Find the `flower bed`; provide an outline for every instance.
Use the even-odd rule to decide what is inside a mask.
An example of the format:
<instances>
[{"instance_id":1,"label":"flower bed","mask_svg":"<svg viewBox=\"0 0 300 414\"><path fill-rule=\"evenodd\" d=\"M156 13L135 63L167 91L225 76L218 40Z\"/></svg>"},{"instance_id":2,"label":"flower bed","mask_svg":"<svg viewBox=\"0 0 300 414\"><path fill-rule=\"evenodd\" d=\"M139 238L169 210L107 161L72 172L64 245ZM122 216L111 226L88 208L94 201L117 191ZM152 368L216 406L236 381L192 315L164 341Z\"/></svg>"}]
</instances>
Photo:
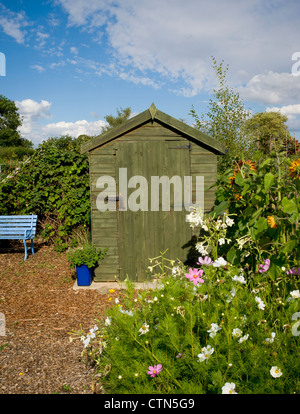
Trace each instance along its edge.
<instances>
[{"instance_id":1,"label":"flower bed","mask_svg":"<svg viewBox=\"0 0 300 414\"><path fill-rule=\"evenodd\" d=\"M300 332L299 291L297 287L297 276L283 271L275 284L268 276L267 269L251 278L242 270L227 263L223 260L201 265L201 278L195 272L195 278L181 265L174 266L172 275L162 277L160 289L136 292L130 282L122 298L114 291L111 296L115 303L109 310L105 321L96 321L96 325L86 336L81 332L77 333L84 343L86 356L95 363L104 391L110 393L183 393L188 394L213 393L298 393L300 389L298 380L299 368L299 336Z\"/></svg>"}]
</instances>

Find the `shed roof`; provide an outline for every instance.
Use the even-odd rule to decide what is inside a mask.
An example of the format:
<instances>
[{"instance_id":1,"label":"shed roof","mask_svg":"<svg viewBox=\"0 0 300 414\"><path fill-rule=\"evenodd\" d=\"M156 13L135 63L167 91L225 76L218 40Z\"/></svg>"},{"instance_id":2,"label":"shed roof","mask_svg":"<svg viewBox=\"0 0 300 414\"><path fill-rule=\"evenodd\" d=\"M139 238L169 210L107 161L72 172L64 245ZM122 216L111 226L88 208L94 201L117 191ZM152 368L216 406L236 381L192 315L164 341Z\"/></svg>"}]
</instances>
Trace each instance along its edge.
<instances>
[{"instance_id":1,"label":"shed roof","mask_svg":"<svg viewBox=\"0 0 300 414\"><path fill-rule=\"evenodd\" d=\"M149 122L157 121L164 125L171 127L180 133L195 140L195 142L205 146L214 152L220 155L224 155L226 152L224 145L217 140L186 124L172 117L157 109L153 102L149 109L126 121L122 124L105 133L101 134L82 144L81 145L81 153L86 153L109 142L138 127Z\"/></svg>"}]
</instances>

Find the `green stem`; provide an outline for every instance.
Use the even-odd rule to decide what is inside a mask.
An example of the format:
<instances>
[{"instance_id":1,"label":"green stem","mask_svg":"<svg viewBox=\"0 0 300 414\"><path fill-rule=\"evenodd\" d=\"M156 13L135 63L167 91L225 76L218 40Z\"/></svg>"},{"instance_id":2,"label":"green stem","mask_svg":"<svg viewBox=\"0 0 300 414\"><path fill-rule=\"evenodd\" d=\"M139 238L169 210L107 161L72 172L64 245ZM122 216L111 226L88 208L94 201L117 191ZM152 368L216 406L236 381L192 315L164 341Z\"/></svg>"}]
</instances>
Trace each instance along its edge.
<instances>
[{"instance_id":1,"label":"green stem","mask_svg":"<svg viewBox=\"0 0 300 414\"><path fill-rule=\"evenodd\" d=\"M153 358L159 363L160 363L159 359L144 345L139 341L138 341L132 333L132 332L129 331L131 336L135 341L136 342ZM172 378L172 379L177 386L181 389L182 389L181 385L179 383L175 378ZM171 373L169 371L165 366L164 369L164 370L172 377Z\"/></svg>"}]
</instances>

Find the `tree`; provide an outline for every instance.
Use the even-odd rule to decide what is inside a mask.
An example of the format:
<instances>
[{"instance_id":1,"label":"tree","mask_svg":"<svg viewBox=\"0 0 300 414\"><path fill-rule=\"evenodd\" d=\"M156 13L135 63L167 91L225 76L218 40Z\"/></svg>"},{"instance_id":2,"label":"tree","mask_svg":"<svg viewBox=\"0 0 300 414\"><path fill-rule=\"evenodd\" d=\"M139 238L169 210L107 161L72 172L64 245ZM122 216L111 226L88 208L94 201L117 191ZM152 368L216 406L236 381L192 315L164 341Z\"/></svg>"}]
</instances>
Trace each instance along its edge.
<instances>
[{"instance_id":1,"label":"tree","mask_svg":"<svg viewBox=\"0 0 300 414\"><path fill-rule=\"evenodd\" d=\"M0 147L18 147L20 146L30 148L34 145L32 142L26 139L21 137L17 129L22 125L22 121L14 101L10 100L4 96L0 94Z\"/></svg>"},{"instance_id":2,"label":"tree","mask_svg":"<svg viewBox=\"0 0 300 414\"><path fill-rule=\"evenodd\" d=\"M130 118L131 113L131 109L132 108L128 107L124 109L123 108L117 109L117 115L116 117L110 114L111 115L106 115L104 118L108 124L107 126L103 128L103 132L107 132L107 131L116 127L120 125Z\"/></svg>"},{"instance_id":3,"label":"tree","mask_svg":"<svg viewBox=\"0 0 300 414\"><path fill-rule=\"evenodd\" d=\"M251 140L256 142L257 148L265 154L269 154L273 150L277 151L286 149L287 143L292 141L292 138L285 123L288 120L287 116L283 115L279 112L261 112L254 115L249 119L246 122L245 126L247 135Z\"/></svg>"},{"instance_id":4,"label":"tree","mask_svg":"<svg viewBox=\"0 0 300 414\"><path fill-rule=\"evenodd\" d=\"M227 168L231 163L232 158L239 155L241 152L245 152L249 147L249 143L245 140L244 131L245 120L249 117L249 112L245 110L244 106L238 92L236 92L227 84L226 76L228 69L228 65L224 68L224 60L219 65L213 56L213 69L215 70L219 83L218 87L213 90L214 94L214 99L209 99L209 109L206 118L202 115L200 120L193 107L190 113L195 120L195 125L198 129L223 143L228 151L227 155L219 157L218 164L219 171Z\"/></svg>"}]
</instances>

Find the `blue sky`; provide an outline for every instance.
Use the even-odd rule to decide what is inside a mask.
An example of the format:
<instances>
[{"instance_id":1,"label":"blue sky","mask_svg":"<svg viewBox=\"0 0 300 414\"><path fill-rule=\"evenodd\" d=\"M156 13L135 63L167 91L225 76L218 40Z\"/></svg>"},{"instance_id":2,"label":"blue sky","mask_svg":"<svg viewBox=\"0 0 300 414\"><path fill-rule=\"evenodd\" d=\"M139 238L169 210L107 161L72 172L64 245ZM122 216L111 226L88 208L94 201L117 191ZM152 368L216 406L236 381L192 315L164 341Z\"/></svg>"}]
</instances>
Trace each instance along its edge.
<instances>
[{"instance_id":1,"label":"blue sky","mask_svg":"<svg viewBox=\"0 0 300 414\"><path fill-rule=\"evenodd\" d=\"M229 65L228 82L238 90L246 108L254 112L277 110L288 116L288 128L300 138L300 4L298 0L247 0L213 0L209 1L195 0L107 0L0 0L0 52L4 53L6 60L6 76L0 76L1 94L15 101L23 118L21 133L36 145L49 137L67 134L75 136L85 133L92 135L99 134L106 114L115 114L117 108L130 106L134 114L144 111L154 102L159 109L177 118L185 119L189 123L194 122L189 113L193 104L198 114L206 113L216 80L212 65L211 56Z\"/></svg>"}]
</instances>

